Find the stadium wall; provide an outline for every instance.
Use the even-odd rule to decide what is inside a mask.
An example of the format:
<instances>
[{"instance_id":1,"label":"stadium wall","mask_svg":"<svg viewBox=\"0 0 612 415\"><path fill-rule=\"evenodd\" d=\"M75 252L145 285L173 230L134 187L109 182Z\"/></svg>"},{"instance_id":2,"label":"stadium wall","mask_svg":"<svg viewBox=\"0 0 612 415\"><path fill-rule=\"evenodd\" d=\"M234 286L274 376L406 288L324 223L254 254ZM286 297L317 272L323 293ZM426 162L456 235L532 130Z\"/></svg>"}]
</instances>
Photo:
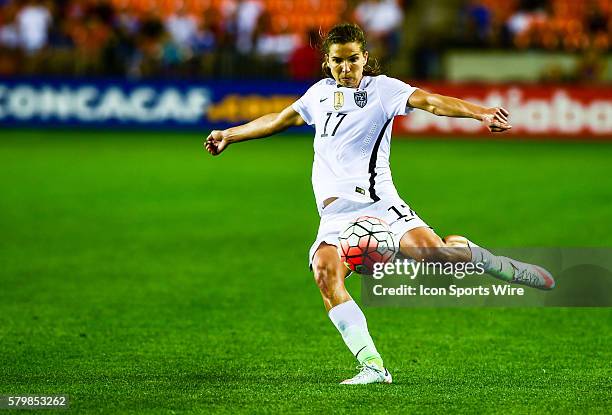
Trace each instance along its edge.
<instances>
[{"instance_id":1,"label":"stadium wall","mask_svg":"<svg viewBox=\"0 0 612 415\"><path fill-rule=\"evenodd\" d=\"M151 82L137 82L101 80L0 79L0 127L85 127L159 129L217 129L255 118L266 113L279 111L297 99L310 85L304 83L248 81L222 81L195 83L159 81ZM419 87L438 93L456 96L489 106L502 106L510 110L513 129L510 135L533 136L560 138L612 139L612 87L540 86L489 84L419 84ZM396 133L408 135L430 134L459 136L485 134L484 128L471 120L437 117L422 111L416 111L410 116L397 119L394 128Z\"/></svg>"}]
</instances>

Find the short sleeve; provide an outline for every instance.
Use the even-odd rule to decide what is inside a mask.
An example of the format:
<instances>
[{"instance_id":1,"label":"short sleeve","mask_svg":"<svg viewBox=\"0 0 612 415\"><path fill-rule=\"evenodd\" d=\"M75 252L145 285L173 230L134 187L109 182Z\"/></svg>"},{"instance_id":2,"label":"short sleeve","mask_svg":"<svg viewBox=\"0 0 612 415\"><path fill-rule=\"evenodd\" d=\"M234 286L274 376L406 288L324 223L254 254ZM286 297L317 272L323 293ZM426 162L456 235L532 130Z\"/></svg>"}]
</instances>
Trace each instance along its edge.
<instances>
[{"instance_id":1,"label":"short sleeve","mask_svg":"<svg viewBox=\"0 0 612 415\"><path fill-rule=\"evenodd\" d=\"M408 105L408 99L416 89L416 88L400 80L382 75L377 77L377 87L383 108L385 112L390 118L399 115L406 115L414 109Z\"/></svg>"},{"instance_id":2,"label":"short sleeve","mask_svg":"<svg viewBox=\"0 0 612 415\"><path fill-rule=\"evenodd\" d=\"M308 125L312 125L315 124L315 119L313 109L315 108L312 102L315 95L315 89L318 84L315 84L308 89L305 94L292 104L292 108L297 112Z\"/></svg>"}]
</instances>

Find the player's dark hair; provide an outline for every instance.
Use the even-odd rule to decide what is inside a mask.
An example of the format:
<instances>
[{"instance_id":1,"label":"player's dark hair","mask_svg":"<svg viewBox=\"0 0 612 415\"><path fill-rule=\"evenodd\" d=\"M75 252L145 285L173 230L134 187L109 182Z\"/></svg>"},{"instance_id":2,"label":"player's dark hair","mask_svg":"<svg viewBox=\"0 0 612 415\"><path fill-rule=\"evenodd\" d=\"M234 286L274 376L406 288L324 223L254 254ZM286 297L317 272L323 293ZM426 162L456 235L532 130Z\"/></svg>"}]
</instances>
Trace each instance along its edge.
<instances>
[{"instance_id":1,"label":"player's dark hair","mask_svg":"<svg viewBox=\"0 0 612 415\"><path fill-rule=\"evenodd\" d=\"M321 50L323 57L322 69L324 74L331 77L331 72L327 63L326 57L329 53L331 45L336 44L343 44L355 42L360 44L361 53L367 51L367 43L364 31L357 24L351 23L341 23L332 27L328 33L321 33ZM369 57L368 62L364 67L363 74L369 76L375 76L381 73L380 66L375 58Z\"/></svg>"}]
</instances>

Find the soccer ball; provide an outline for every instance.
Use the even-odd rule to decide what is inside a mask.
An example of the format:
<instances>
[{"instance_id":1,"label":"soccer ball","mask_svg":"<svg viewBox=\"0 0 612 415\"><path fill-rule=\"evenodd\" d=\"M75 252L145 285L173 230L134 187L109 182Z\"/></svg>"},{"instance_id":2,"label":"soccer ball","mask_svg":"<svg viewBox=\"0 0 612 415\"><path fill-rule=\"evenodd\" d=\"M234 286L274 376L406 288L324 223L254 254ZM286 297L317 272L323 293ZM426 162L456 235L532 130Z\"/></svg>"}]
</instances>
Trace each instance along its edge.
<instances>
[{"instance_id":1,"label":"soccer ball","mask_svg":"<svg viewBox=\"0 0 612 415\"><path fill-rule=\"evenodd\" d=\"M345 231L340 234L338 250L342 261L350 270L361 274L372 275L374 271L374 263L386 263L394 260L397 249L393 235L388 225L382 220L375 217L365 216L361 216L349 224Z\"/></svg>"}]
</instances>

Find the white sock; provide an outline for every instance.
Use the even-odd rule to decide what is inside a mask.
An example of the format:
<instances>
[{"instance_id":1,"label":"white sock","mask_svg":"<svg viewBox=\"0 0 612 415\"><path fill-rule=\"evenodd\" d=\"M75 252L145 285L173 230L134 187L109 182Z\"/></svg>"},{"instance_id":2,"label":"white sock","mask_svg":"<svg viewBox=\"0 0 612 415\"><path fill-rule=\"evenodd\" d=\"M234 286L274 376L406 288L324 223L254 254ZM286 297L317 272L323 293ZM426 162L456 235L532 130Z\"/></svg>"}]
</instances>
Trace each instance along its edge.
<instances>
[{"instance_id":1,"label":"white sock","mask_svg":"<svg viewBox=\"0 0 612 415\"><path fill-rule=\"evenodd\" d=\"M377 350L369 333L365 316L355 301L351 300L350 301L340 304L332 308L329 312L329 317L340 333L345 343L350 350L360 363L368 362L372 361L382 367L382 360Z\"/></svg>"},{"instance_id":2,"label":"white sock","mask_svg":"<svg viewBox=\"0 0 612 415\"><path fill-rule=\"evenodd\" d=\"M507 281L511 281L514 275L514 270L507 257L496 256L486 249L478 246L469 240L467 240L469 248L472 254L471 263L479 263L483 264L485 271L495 277Z\"/></svg>"}]
</instances>

